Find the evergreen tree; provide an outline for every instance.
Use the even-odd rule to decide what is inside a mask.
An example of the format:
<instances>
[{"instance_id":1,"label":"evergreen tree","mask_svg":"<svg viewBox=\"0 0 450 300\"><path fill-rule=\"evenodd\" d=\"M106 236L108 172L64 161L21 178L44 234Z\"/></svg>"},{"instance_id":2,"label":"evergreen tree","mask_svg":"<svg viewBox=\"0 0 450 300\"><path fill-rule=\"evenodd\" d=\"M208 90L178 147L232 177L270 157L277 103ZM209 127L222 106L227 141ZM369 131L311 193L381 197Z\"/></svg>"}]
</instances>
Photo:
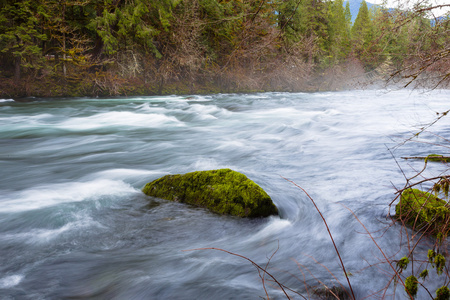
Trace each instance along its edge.
<instances>
[{"instance_id":1,"label":"evergreen tree","mask_svg":"<svg viewBox=\"0 0 450 300\"><path fill-rule=\"evenodd\" d=\"M329 21L327 17L327 2L322 0L289 0L282 3L280 7L279 25L285 36L286 41L289 43L296 43L300 41L307 43L311 46L308 51L306 59L310 62L320 62L322 55L328 53L330 46L330 41L328 31Z\"/></svg>"},{"instance_id":2,"label":"evergreen tree","mask_svg":"<svg viewBox=\"0 0 450 300\"><path fill-rule=\"evenodd\" d=\"M89 28L97 33L103 44L105 54L114 54L120 51L124 51L138 48L140 51L152 53L157 57L162 57L154 43L154 37L159 34L162 30L169 30L170 21L172 8L180 1L172 0L147 1L141 0L136 0L128 1L120 0L114 1L110 0L106 0L102 12L90 22Z\"/></svg>"},{"instance_id":3,"label":"evergreen tree","mask_svg":"<svg viewBox=\"0 0 450 300\"><path fill-rule=\"evenodd\" d=\"M348 1L347 0L344 13L345 17L345 22L347 26L346 30L347 30L348 33L347 33L349 37L351 37L352 19L351 11L350 9L350 5Z\"/></svg>"},{"instance_id":4,"label":"evergreen tree","mask_svg":"<svg viewBox=\"0 0 450 300\"><path fill-rule=\"evenodd\" d=\"M359 9L359 11L351 30L352 40L353 47L355 56L362 60L365 65L370 68L369 48L371 47L373 39L373 32L374 30L370 14L368 8L367 3L363 0Z\"/></svg>"},{"instance_id":5,"label":"evergreen tree","mask_svg":"<svg viewBox=\"0 0 450 300\"><path fill-rule=\"evenodd\" d=\"M14 64L14 78L17 83L21 77L21 71L23 68L30 69L35 68L40 68L42 64L42 48L39 46L47 37L39 31L38 20L36 13L39 9L40 3L36 1L22 0L24 1L3 1L0 12L0 51L2 56L2 60L9 65Z\"/></svg>"},{"instance_id":6,"label":"evergreen tree","mask_svg":"<svg viewBox=\"0 0 450 300\"><path fill-rule=\"evenodd\" d=\"M54 55L56 64L62 66L63 74L65 78L67 74L67 67L68 63L80 65L86 61L87 57L85 56L87 51L90 47L91 42L86 34L87 16L84 8L90 2L83 2L64 0L46 0L42 2L42 9L38 12L40 16L40 25L47 38L43 48L44 54Z\"/></svg>"},{"instance_id":7,"label":"evergreen tree","mask_svg":"<svg viewBox=\"0 0 450 300\"><path fill-rule=\"evenodd\" d=\"M301 16L299 12L301 10L302 0L285 0L280 3L278 10L278 24L279 28L284 33L285 39L288 43L293 43L298 42L301 38L300 30Z\"/></svg>"},{"instance_id":8,"label":"evergreen tree","mask_svg":"<svg viewBox=\"0 0 450 300\"><path fill-rule=\"evenodd\" d=\"M343 0L334 0L330 5L329 19L330 19L329 33L331 42L330 52L331 58L334 63L338 63L342 61L346 58L350 51L350 31L351 23L350 19L346 13L343 6Z\"/></svg>"}]
</instances>

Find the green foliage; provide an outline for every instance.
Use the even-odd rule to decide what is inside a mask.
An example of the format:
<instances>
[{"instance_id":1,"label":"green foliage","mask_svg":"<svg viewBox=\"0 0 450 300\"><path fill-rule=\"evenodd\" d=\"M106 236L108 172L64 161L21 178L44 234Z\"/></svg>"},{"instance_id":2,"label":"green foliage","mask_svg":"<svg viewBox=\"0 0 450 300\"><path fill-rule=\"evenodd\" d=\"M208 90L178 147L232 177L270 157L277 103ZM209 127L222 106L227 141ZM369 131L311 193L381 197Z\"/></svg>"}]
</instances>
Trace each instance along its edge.
<instances>
[{"instance_id":1,"label":"green foliage","mask_svg":"<svg viewBox=\"0 0 450 300\"><path fill-rule=\"evenodd\" d=\"M351 29L351 18L349 5L348 1L345 10L343 4L343 0L334 0L329 6L330 9L329 12L330 25L328 29L329 30L330 44L330 52L332 59L334 63L338 63L345 60L350 52L351 46L350 27Z\"/></svg>"},{"instance_id":2,"label":"green foliage","mask_svg":"<svg viewBox=\"0 0 450 300\"><path fill-rule=\"evenodd\" d=\"M36 77L54 75L63 70L65 80L80 79L81 70L111 72L124 77L131 72L142 74L144 83L172 84L176 81L186 80L193 84L202 85L220 78L240 86L240 78L233 78L232 72L251 78L251 82L257 82L258 75L266 81L245 88L253 90L270 89L270 84L276 81L273 86L281 86L294 77L293 84L297 86L301 80L309 87L311 74L323 76L327 68L339 65L345 68L345 62L356 59L362 62L366 70L378 70L384 65L399 67L414 62L409 59L411 52L422 54L434 49L445 50L448 44L448 21L442 20L433 28L423 14L404 14L410 18L399 27L394 23L403 17L402 13L380 8L369 11L366 2L362 2L357 18L352 27L349 2L344 6L343 0L276 0L272 1L226 0L86 0L79 1L59 0L2 0L0 4L0 59L3 75L15 73L15 78L20 79L20 71ZM449 188L446 183L439 188L445 195ZM70 68L71 78L66 78L66 67ZM274 79L280 72L287 78ZM269 75L275 71L279 72L276 76Z\"/></svg>"},{"instance_id":3,"label":"green foliage","mask_svg":"<svg viewBox=\"0 0 450 300\"><path fill-rule=\"evenodd\" d=\"M359 43L367 43L367 39L370 37L372 28L371 24L371 20L367 4L364 0L361 3L361 5L357 16L351 30L352 32L352 38Z\"/></svg>"},{"instance_id":4,"label":"green foliage","mask_svg":"<svg viewBox=\"0 0 450 300\"><path fill-rule=\"evenodd\" d=\"M321 62L321 58L327 57L330 48L329 25L330 21L328 17L328 9L327 2L320 0L307 0L303 1L293 0L289 0L281 3L279 9L279 25L284 34L285 40L288 44L293 44L304 40L313 41L312 45L306 58L308 61Z\"/></svg>"},{"instance_id":5,"label":"green foliage","mask_svg":"<svg viewBox=\"0 0 450 300\"><path fill-rule=\"evenodd\" d=\"M100 36L104 46L106 54L114 54L120 51L124 51L132 49L138 49L145 53L152 53L158 58L162 57L154 42L154 38L162 31L169 31L172 14L172 9L180 2L175 0L146 1L142 0L133 0L131 1L120 1L120 5L115 6L111 4L103 6L102 13L93 18L88 27Z\"/></svg>"},{"instance_id":6,"label":"green foliage","mask_svg":"<svg viewBox=\"0 0 450 300\"><path fill-rule=\"evenodd\" d=\"M40 45L47 37L38 30L38 19L35 13L40 7L39 2L31 1L8 1L1 7L0 14L0 52L7 57L14 57L16 64L16 73L18 67L33 68L40 68L42 61L40 60L41 50ZM20 78L20 73L14 75Z\"/></svg>"},{"instance_id":7,"label":"green foliage","mask_svg":"<svg viewBox=\"0 0 450 300\"><path fill-rule=\"evenodd\" d=\"M372 19L368 9L367 3L363 0L360 7L359 11L351 30L352 39L353 47L356 57L360 58L364 62L367 67L373 67L371 63L370 50L374 37L374 29Z\"/></svg>"}]
</instances>

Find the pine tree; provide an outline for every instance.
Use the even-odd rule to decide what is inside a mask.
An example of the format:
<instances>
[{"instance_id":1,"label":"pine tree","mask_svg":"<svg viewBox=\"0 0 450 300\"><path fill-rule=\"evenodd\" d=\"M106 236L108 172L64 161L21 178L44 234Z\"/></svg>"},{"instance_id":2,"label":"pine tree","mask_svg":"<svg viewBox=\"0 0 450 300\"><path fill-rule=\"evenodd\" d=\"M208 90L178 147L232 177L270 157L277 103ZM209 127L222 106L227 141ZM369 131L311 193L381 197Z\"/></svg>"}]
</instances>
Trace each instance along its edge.
<instances>
[{"instance_id":1,"label":"pine tree","mask_svg":"<svg viewBox=\"0 0 450 300\"><path fill-rule=\"evenodd\" d=\"M298 12L301 10L302 2L304 1L296 0L287 0L281 2L278 9L278 23L279 29L284 33L285 39L288 43L294 43L300 41L300 32L301 14Z\"/></svg>"},{"instance_id":2,"label":"pine tree","mask_svg":"<svg viewBox=\"0 0 450 300\"><path fill-rule=\"evenodd\" d=\"M330 19L329 33L331 42L330 53L333 63L338 63L342 61L346 58L350 51L350 30L351 22L349 17L347 16L343 6L343 0L334 0L330 5L329 19Z\"/></svg>"},{"instance_id":3,"label":"pine tree","mask_svg":"<svg viewBox=\"0 0 450 300\"><path fill-rule=\"evenodd\" d=\"M42 32L46 34L47 40L44 45L43 50L44 54L49 55L53 55L57 66L61 65L64 77L67 75L67 69L69 64L81 65L85 63L87 58L86 53L90 46L91 42L88 37L86 28L87 22L86 13L84 8L90 4L88 1L84 2L64 0L42 0L42 5L38 13L40 17L40 25Z\"/></svg>"},{"instance_id":4,"label":"pine tree","mask_svg":"<svg viewBox=\"0 0 450 300\"><path fill-rule=\"evenodd\" d=\"M359 11L351 30L352 40L353 47L355 56L362 60L367 68L370 64L369 54L370 50L369 49L372 43L373 39L373 26L370 14L368 8L367 3L363 0L359 9Z\"/></svg>"},{"instance_id":5,"label":"pine tree","mask_svg":"<svg viewBox=\"0 0 450 300\"><path fill-rule=\"evenodd\" d=\"M108 0L103 7L102 12L93 19L89 24L89 28L98 34L101 39L104 48L104 52L109 55L117 53L119 51L125 51L129 49L138 49L143 52L152 53L157 57L162 57L154 43L154 37L158 35L161 31L168 31L173 7L177 5L179 1L175 0L168 0L150 1L138 0L126 1L122 0L114 1Z\"/></svg>"},{"instance_id":6,"label":"pine tree","mask_svg":"<svg viewBox=\"0 0 450 300\"><path fill-rule=\"evenodd\" d=\"M36 1L22 0L24 1L3 1L0 12L0 52L2 55L2 61L7 62L13 60L14 70L14 78L17 83L20 79L22 69L40 68L42 64L42 49L39 45L46 40L46 36L39 31L38 20L35 13L38 9L40 3Z\"/></svg>"},{"instance_id":7,"label":"pine tree","mask_svg":"<svg viewBox=\"0 0 450 300\"><path fill-rule=\"evenodd\" d=\"M344 13L345 17L345 22L347 27L346 29L348 33L347 33L349 37L351 37L352 19L351 11L350 9L350 5L348 1L347 0Z\"/></svg>"},{"instance_id":8,"label":"pine tree","mask_svg":"<svg viewBox=\"0 0 450 300\"><path fill-rule=\"evenodd\" d=\"M322 55L328 53L330 46L330 41L328 31L329 21L327 17L327 2L320 0L306 0L302 1L298 0L289 0L284 2L280 7L279 25L285 36L285 40L289 43L306 42L312 46L309 49L307 56L307 60L310 62L319 62Z\"/></svg>"}]
</instances>

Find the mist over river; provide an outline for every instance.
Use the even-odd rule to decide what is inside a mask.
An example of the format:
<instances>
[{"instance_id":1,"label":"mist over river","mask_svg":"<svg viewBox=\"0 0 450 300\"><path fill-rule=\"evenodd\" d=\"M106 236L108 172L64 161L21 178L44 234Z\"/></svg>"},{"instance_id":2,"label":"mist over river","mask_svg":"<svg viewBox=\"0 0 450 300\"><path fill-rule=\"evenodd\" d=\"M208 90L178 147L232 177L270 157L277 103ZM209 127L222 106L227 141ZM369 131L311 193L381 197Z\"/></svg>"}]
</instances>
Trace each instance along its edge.
<instances>
[{"instance_id":1,"label":"mist over river","mask_svg":"<svg viewBox=\"0 0 450 300\"><path fill-rule=\"evenodd\" d=\"M284 284L307 298L312 298L310 286L319 286L318 280L330 286L337 285L336 279L348 286L322 219L306 195L283 177L293 181L309 193L327 220L344 262L357 298L370 297L387 285L392 272L387 264L377 264L382 258L381 253L346 207L350 208L374 235L378 244L388 254L401 258L406 252L401 247L399 224L388 229L388 205L395 197L395 187L401 188L405 180L396 160L407 176L423 168L423 161L405 161L400 157L443 153L440 136L449 138L450 122L446 117L429 129L436 135L424 135L429 144L412 141L400 147L394 147L418 131L420 127L436 118L436 113L450 109L450 91L438 90L432 92L368 90L318 93L283 93L233 94L95 99L87 98L0 100L0 299L259 299L266 297L257 269L244 259L216 250L182 251L204 247L221 248L247 257L264 267L276 249L267 270ZM262 187L272 198L281 215L264 219L242 219L214 214L204 209L145 196L140 190L147 183L164 175L227 167L243 173ZM405 299L406 293L392 284L387 291L388 298ZM266 283L270 299L283 299L284 295L274 284ZM439 174L446 168L436 164L427 175ZM417 298L429 297L422 289ZM298 295L290 293L293 299L303 299ZM436 286L444 284L436 277ZM335 275L334 279L323 265Z\"/></svg>"}]
</instances>

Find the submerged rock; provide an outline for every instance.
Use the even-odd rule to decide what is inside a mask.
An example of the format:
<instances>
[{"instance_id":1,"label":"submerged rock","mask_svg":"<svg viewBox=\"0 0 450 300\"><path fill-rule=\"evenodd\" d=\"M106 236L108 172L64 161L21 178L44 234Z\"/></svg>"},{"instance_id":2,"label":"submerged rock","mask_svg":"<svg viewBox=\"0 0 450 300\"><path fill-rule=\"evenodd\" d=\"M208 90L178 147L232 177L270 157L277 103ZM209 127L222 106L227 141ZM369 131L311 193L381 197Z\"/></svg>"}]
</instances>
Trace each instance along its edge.
<instances>
[{"instance_id":1,"label":"submerged rock","mask_svg":"<svg viewBox=\"0 0 450 300\"><path fill-rule=\"evenodd\" d=\"M259 186L243 174L229 169L218 169L220 170L198 171L184 174L168 175L153 181L145 185L143 192L147 195L155 197L194 205L207 208L212 211L221 214L229 214L241 217L266 217L270 215L277 215L278 211L268 194Z\"/></svg>"},{"instance_id":2,"label":"submerged rock","mask_svg":"<svg viewBox=\"0 0 450 300\"><path fill-rule=\"evenodd\" d=\"M349 291L342 286L334 286L330 288L326 287L321 288L313 290L313 294L319 298L317 299L326 300L331 300L340 299L342 300L351 299L351 297Z\"/></svg>"},{"instance_id":3,"label":"submerged rock","mask_svg":"<svg viewBox=\"0 0 450 300\"><path fill-rule=\"evenodd\" d=\"M400 200L395 209L396 213L396 217L414 229L419 230L424 230L433 235L438 235L439 233L447 235L449 219L450 219L450 210L447 204L447 202L433 195L433 194L416 189L405 189L402 194Z\"/></svg>"}]
</instances>

